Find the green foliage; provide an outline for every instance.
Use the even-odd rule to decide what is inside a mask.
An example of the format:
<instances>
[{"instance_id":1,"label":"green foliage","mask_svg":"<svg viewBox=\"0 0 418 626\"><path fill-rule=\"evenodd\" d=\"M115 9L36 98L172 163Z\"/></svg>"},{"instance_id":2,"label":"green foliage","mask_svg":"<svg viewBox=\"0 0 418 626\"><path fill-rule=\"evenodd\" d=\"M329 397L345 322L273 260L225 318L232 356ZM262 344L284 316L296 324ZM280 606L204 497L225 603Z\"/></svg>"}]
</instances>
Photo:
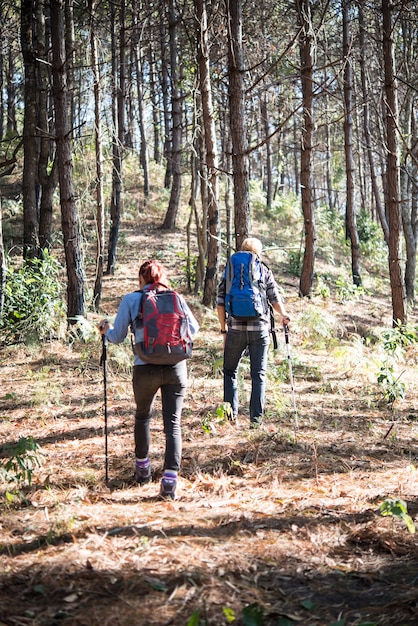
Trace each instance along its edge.
<instances>
[{"instance_id":1,"label":"green foliage","mask_svg":"<svg viewBox=\"0 0 418 626\"><path fill-rule=\"evenodd\" d=\"M339 299L342 303L349 301L358 300L364 293L364 289L360 286L355 285L351 280L342 276L338 276L336 283L336 292Z\"/></svg>"},{"instance_id":2,"label":"green foliage","mask_svg":"<svg viewBox=\"0 0 418 626\"><path fill-rule=\"evenodd\" d=\"M262 607L255 603L250 605L243 608L242 613L242 621L245 626L264 626L264 612Z\"/></svg>"},{"instance_id":3,"label":"green foliage","mask_svg":"<svg viewBox=\"0 0 418 626\"><path fill-rule=\"evenodd\" d=\"M299 332L302 338L303 344L312 348L321 349L328 349L336 344L339 339L338 335L341 331L335 319L330 316L326 311L313 305L307 305L304 309L299 318L298 323Z\"/></svg>"},{"instance_id":4,"label":"green foliage","mask_svg":"<svg viewBox=\"0 0 418 626\"><path fill-rule=\"evenodd\" d=\"M393 357L397 360L399 360L404 356L405 349L418 342L418 336L417 327L410 325L402 325L399 321L394 328L384 330L381 334L381 344L386 354Z\"/></svg>"},{"instance_id":5,"label":"green foliage","mask_svg":"<svg viewBox=\"0 0 418 626\"><path fill-rule=\"evenodd\" d=\"M321 276L317 276L317 282L315 290L315 293L325 300L328 300L330 297L330 288L326 282L326 280Z\"/></svg>"},{"instance_id":6,"label":"green foliage","mask_svg":"<svg viewBox=\"0 0 418 626\"><path fill-rule=\"evenodd\" d=\"M395 368L396 363L400 362L404 357L406 349L418 342L417 328L410 325L402 325L399 321L394 328L387 329L383 330L380 336L380 342L384 352L387 356L382 362L379 370L377 374L377 382L383 388L384 398L388 405L392 406L396 400L404 400L406 393L406 386L400 379L401 375L397 374Z\"/></svg>"},{"instance_id":7,"label":"green foliage","mask_svg":"<svg viewBox=\"0 0 418 626\"><path fill-rule=\"evenodd\" d=\"M197 610L192 613L192 614L187 622L187 626L205 626L206 622L205 621L200 619L200 612L201 611Z\"/></svg>"},{"instance_id":8,"label":"green foliage","mask_svg":"<svg viewBox=\"0 0 418 626\"><path fill-rule=\"evenodd\" d=\"M37 258L25 262L22 267L16 270L12 267L7 270L3 314L0 320L0 334L1 340L7 343L22 342L33 340L44 341L58 334L64 313L61 284L59 278L61 268L58 262L45 249L42 260Z\"/></svg>"},{"instance_id":9,"label":"green foliage","mask_svg":"<svg viewBox=\"0 0 418 626\"><path fill-rule=\"evenodd\" d=\"M235 611L232 609L228 607L223 607L222 611L227 622L230 623L234 622L236 620Z\"/></svg>"},{"instance_id":10,"label":"green foliage","mask_svg":"<svg viewBox=\"0 0 418 626\"><path fill-rule=\"evenodd\" d=\"M9 453L9 457L6 462L0 464L0 473L6 483L15 483L19 486L26 482L29 485L31 485L33 472L35 468L41 467L43 459L42 451L40 447L35 441L32 436L27 437L23 437L13 446L5 445L3 449Z\"/></svg>"},{"instance_id":11,"label":"green foliage","mask_svg":"<svg viewBox=\"0 0 418 626\"><path fill-rule=\"evenodd\" d=\"M358 214L356 219L357 223L357 227L360 243L360 251L364 257L376 259L386 253L382 230L379 224L373 220L367 212L363 209L361 209Z\"/></svg>"},{"instance_id":12,"label":"green foliage","mask_svg":"<svg viewBox=\"0 0 418 626\"><path fill-rule=\"evenodd\" d=\"M402 400L405 398L406 386L394 372L394 368L385 361L382 365L377 376L377 382L383 389L384 393L384 397L388 405L393 405L396 400Z\"/></svg>"},{"instance_id":13,"label":"green foliage","mask_svg":"<svg viewBox=\"0 0 418 626\"><path fill-rule=\"evenodd\" d=\"M302 251L299 249L296 250L291 248L288 252L288 270L291 275L296 277L300 277L301 272L302 268L302 262L303 258Z\"/></svg>"},{"instance_id":14,"label":"green foliage","mask_svg":"<svg viewBox=\"0 0 418 626\"><path fill-rule=\"evenodd\" d=\"M391 516L396 517L404 521L410 533L414 534L416 529L414 523L412 519L409 515L407 511L407 504L401 499L395 499L387 498L381 505L379 510L382 516Z\"/></svg>"},{"instance_id":15,"label":"green foliage","mask_svg":"<svg viewBox=\"0 0 418 626\"><path fill-rule=\"evenodd\" d=\"M231 405L229 402L225 402L218 406L215 412L208 412L202 421L202 428L206 434L210 434L216 431L216 424L220 425L225 423L227 421L233 421L233 414Z\"/></svg>"}]
</instances>

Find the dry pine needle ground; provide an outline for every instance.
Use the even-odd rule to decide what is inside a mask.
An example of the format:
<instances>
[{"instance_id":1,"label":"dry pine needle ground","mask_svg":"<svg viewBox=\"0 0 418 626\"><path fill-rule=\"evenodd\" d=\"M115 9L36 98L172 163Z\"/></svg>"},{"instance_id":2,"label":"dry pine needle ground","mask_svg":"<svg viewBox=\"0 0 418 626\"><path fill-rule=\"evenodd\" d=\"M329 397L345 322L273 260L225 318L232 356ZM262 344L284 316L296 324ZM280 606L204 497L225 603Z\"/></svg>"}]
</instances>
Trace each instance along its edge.
<instances>
[{"instance_id":1,"label":"dry pine needle ground","mask_svg":"<svg viewBox=\"0 0 418 626\"><path fill-rule=\"evenodd\" d=\"M10 626L96 626L221 624L384 625L416 625L418 610L418 552L416 535L409 533L403 520L380 516L379 506L386 498L403 499L413 520L418 520L416 373L416 354L409 354L403 368L408 397L397 407L395 424L388 436L392 414L375 400L378 392L368 356L345 339L358 328L355 317L378 330L389 314L388 301L364 298L356 306L335 304L332 312L340 321L343 335L339 351L315 350L304 344L298 321L307 305L296 297L297 285L286 287L293 324L291 335L298 423L296 431L290 380L271 377L274 368L287 369L283 338L278 353L271 353L266 418L261 430L249 430L245 399L237 426L219 418L217 411L222 402L222 380L213 367L220 355L221 343L214 314L191 299L202 326L189 367L190 384L183 415L183 464L178 501L161 503L157 498L164 445L158 401L152 426L153 483L140 488L133 483L133 410L128 353L108 347L109 485L105 484L103 373L99 365L101 349L99 337L86 344L51 343L40 348L15 346L1 350L0 434L3 445L32 434L46 457L31 486L24 489L25 501L6 502L2 485L0 605L0 624ZM112 316L121 294L135 288L136 260L132 253L115 276L105 278L103 309ZM161 248L161 234L149 231L135 238L135 247L147 245L150 257ZM248 394L248 377L243 367L241 395ZM371 308L380 315L368 318Z\"/></svg>"}]
</instances>

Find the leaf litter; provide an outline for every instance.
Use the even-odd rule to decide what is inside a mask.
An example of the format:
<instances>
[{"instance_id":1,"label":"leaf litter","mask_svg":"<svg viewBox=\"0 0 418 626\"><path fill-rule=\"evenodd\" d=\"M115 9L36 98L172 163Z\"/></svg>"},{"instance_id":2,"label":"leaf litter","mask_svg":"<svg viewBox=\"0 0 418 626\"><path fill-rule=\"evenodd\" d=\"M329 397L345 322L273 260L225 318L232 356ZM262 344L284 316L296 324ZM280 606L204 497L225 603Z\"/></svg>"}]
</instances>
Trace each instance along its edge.
<instances>
[{"instance_id":1,"label":"leaf litter","mask_svg":"<svg viewBox=\"0 0 418 626\"><path fill-rule=\"evenodd\" d=\"M326 625L415 624L418 605L418 540L399 519L379 515L379 507L387 498L402 498L414 523L418 516L416 380L417 351L410 350L403 366L408 395L397 407L393 432L384 438L394 414L374 402L379 389L373 381L373 360L364 344L357 360L353 342L348 351L331 352L306 346L297 321L307 303L296 297L297 282L288 288L288 308L292 313L291 342L298 420L296 431L289 380L269 377L265 422L259 430L250 430L245 399L237 425L220 418L217 409L222 403L222 379L213 373L213 362L221 357L221 345L214 311L206 310L194 296L188 298L203 326L189 367L190 383L183 414L183 460L178 501L162 502L157 499L164 447L159 400L151 426L151 460L155 480L139 488L133 481L133 407L127 346L125 356L108 346L109 484L104 483L103 393L100 340L84 345L53 342L40 347L10 346L1 350L2 385L0 413L1 457L5 456L4 444L32 434L46 456L30 487L22 487L23 499L5 500L6 485L2 486L0 605L0 621L8 626L66 626L187 625L194 615L205 626L237 623ZM107 315L115 314L119 296L136 287L137 260L131 257L114 276L105 277L103 307ZM376 334L390 314L388 298L373 297L373 317L369 314L370 302L366 296L355 305L355 317ZM352 303L327 303L328 311L338 318L342 344L350 341ZM149 226L143 236L136 234L136 247L152 257L162 249L161 232ZM284 346L271 356L269 371L286 365ZM244 368L240 381L240 397L248 398L249 380ZM172 274L180 280L178 262L174 253L167 258Z\"/></svg>"}]
</instances>

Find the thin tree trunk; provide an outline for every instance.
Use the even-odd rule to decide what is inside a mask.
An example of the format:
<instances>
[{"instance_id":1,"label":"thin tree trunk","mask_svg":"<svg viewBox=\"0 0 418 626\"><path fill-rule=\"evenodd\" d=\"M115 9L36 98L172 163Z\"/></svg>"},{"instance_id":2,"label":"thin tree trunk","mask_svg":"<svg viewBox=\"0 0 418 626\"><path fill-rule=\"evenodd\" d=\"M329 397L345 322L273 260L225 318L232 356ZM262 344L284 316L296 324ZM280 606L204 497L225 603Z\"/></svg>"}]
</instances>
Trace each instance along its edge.
<instances>
[{"instance_id":1,"label":"thin tree trunk","mask_svg":"<svg viewBox=\"0 0 418 626\"><path fill-rule=\"evenodd\" d=\"M36 62L36 45L33 34L35 30L33 22L36 14L34 0L21 0L21 42L24 65L24 117L23 138L24 158L22 184L23 206L23 254L25 258L37 257L39 248L38 235L37 197L36 193L38 164L36 140L37 117Z\"/></svg>"},{"instance_id":2,"label":"thin tree trunk","mask_svg":"<svg viewBox=\"0 0 418 626\"><path fill-rule=\"evenodd\" d=\"M59 175L62 231L63 235L67 274L67 318L70 324L77 322L77 318L84 315L84 275L81 250L81 242L78 217L76 209L72 170L72 159L68 110L64 29L64 11L63 0L51 0L51 25L53 86L56 122L56 132L57 158Z\"/></svg>"},{"instance_id":3,"label":"thin tree trunk","mask_svg":"<svg viewBox=\"0 0 418 626\"><path fill-rule=\"evenodd\" d=\"M160 143L160 131L161 123L159 109L159 101L155 76L155 65L152 45L150 40L148 47L149 82L150 97L152 105L153 134L154 138L153 153L153 158L155 163L159 164L161 160Z\"/></svg>"},{"instance_id":4,"label":"thin tree trunk","mask_svg":"<svg viewBox=\"0 0 418 626\"><path fill-rule=\"evenodd\" d=\"M300 42L301 76L301 82L303 105L303 121L301 145L301 173L300 177L302 206L305 234L305 246L299 288L299 295L303 297L311 295L316 247L315 213L312 197L312 183L311 176L312 162L313 112L313 37L311 15L311 0L295 0L301 29Z\"/></svg>"},{"instance_id":5,"label":"thin tree trunk","mask_svg":"<svg viewBox=\"0 0 418 626\"><path fill-rule=\"evenodd\" d=\"M38 125L40 133L39 142L38 175L40 187L39 220L39 245L41 250L50 249L52 236L53 200L58 181L58 171L55 154L51 163L51 155L53 151L51 147L51 136L54 129L49 120L49 110L51 94L50 60L47 52L50 48L50 30L46 26L44 13L45 7L43 3L39 3L37 7L37 26L38 34L37 57L40 61L37 65L38 97Z\"/></svg>"},{"instance_id":6,"label":"thin tree trunk","mask_svg":"<svg viewBox=\"0 0 418 626\"><path fill-rule=\"evenodd\" d=\"M97 244L96 259L96 272L93 296L93 305L96 311L99 311L102 292L102 285L104 270L105 240L105 224L103 190L103 166L102 143L101 118L100 111L101 96L100 73L98 60L96 30L96 0L89 0L91 62L93 74L95 134L96 177L95 185L96 197Z\"/></svg>"},{"instance_id":7,"label":"thin tree trunk","mask_svg":"<svg viewBox=\"0 0 418 626\"><path fill-rule=\"evenodd\" d=\"M161 58L161 87L163 106L164 128L164 147L163 151L166 162L166 166L164 184L164 189L169 189L171 185L172 173L172 141L171 137L172 127L172 120L170 114L170 108L169 104L170 100L169 91L169 77L167 55L166 26L165 22L166 16L166 5L169 0L159 0L160 34Z\"/></svg>"},{"instance_id":8,"label":"thin tree trunk","mask_svg":"<svg viewBox=\"0 0 418 626\"><path fill-rule=\"evenodd\" d=\"M161 228L164 230L174 230L180 202L182 179L181 157L182 141L182 107L180 93L178 70L178 45L177 41L178 21L175 0L169 0L169 33L171 82L172 128L171 156L172 168L172 182L169 203L165 218Z\"/></svg>"},{"instance_id":9,"label":"thin tree trunk","mask_svg":"<svg viewBox=\"0 0 418 626\"><path fill-rule=\"evenodd\" d=\"M370 172L372 190L377 212L383 232L384 238L388 245L389 240L389 229L386 216L381 198L376 170L371 138L370 123L369 98L366 75L366 66L365 55L366 51L365 28L364 15L362 2L358 2L358 7L359 23L360 29L359 33L360 49L360 61L361 79L363 103L363 117L364 135Z\"/></svg>"},{"instance_id":10,"label":"thin tree trunk","mask_svg":"<svg viewBox=\"0 0 418 626\"><path fill-rule=\"evenodd\" d=\"M110 211L111 222L108 249L107 273L114 274L116 259L116 253L122 209L122 174L125 116L125 98L126 78L125 74L126 68L125 57L126 51L125 34L125 12L126 8L125 0L122 0L119 6L119 79L117 69L116 38L116 11L114 2L111 3L112 19L112 74L116 96L112 105L113 127L113 156L112 179L112 193Z\"/></svg>"},{"instance_id":11,"label":"thin tree trunk","mask_svg":"<svg viewBox=\"0 0 418 626\"><path fill-rule=\"evenodd\" d=\"M149 181L148 154L148 148L145 130L143 92L142 79L143 81L141 61L141 35L137 19L139 10L136 6L136 1L133 1L133 8L134 30L134 58L136 78L138 115L138 120L140 135L140 161L143 172L144 182L144 195L145 199L149 197L150 190Z\"/></svg>"},{"instance_id":12,"label":"thin tree trunk","mask_svg":"<svg viewBox=\"0 0 418 626\"><path fill-rule=\"evenodd\" d=\"M350 0L342 0L343 27L343 50L345 66L344 71L344 107L345 111L344 120L344 143L346 167L346 219L347 235L351 243L351 257L352 277L353 283L357 286L361 286L360 261L360 245L356 222L354 184L354 170L355 172L353 149L353 118L352 114L353 104L353 77L351 55L350 12L351 8L351 4Z\"/></svg>"},{"instance_id":13,"label":"thin tree trunk","mask_svg":"<svg viewBox=\"0 0 418 626\"><path fill-rule=\"evenodd\" d=\"M228 59L229 91L229 108L232 149L232 158L234 193L234 220L236 249L240 248L243 241L249 234L250 228L249 177L249 167L247 149L244 78L244 62L242 32L242 0L226 0L227 7Z\"/></svg>"},{"instance_id":14,"label":"thin tree trunk","mask_svg":"<svg viewBox=\"0 0 418 626\"><path fill-rule=\"evenodd\" d=\"M386 211L388 216L389 234L389 252L388 256L389 270L392 298L393 324L406 323L407 314L406 309L406 298L401 266L401 213L398 146L397 132L398 124L398 116L397 93L393 35L393 5L392 0L382 0L383 34L383 52L385 87L385 118L387 155L386 160L387 175L386 196Z\"/></svg>"},{"instance_id":15,"label":"thin tree trunk","mask_svg":"<svg viewBox=\"0 0 418 626\"><path fill-rule=\"evenodd\" d=\"M201 97L204 145L203 154L203 176L207 190L208 241L207 248L207 260L203 298L202 302L207 307L215 304L219 258L219 236L220 232L219 221L219 184L218 161L216 143L216 136L210 76L207 15L206 8L206 0L196 0L197 16L199 25L200 43L198 50L199 83Z\"/></svg>"}]
</instances>

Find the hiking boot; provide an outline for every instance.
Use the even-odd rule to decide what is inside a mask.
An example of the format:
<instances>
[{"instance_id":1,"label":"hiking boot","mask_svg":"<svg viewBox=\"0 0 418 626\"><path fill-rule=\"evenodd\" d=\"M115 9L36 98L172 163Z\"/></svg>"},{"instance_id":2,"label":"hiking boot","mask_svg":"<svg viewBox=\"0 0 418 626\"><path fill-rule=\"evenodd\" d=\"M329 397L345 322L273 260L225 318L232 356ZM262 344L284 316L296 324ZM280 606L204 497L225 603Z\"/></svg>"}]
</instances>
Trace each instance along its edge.
<instances>
[{"instance_id":1,"label":"hiking boot","mask_svg":"<svg viewBox=\"0 0 418 626\"><path fill-rule=\"evenodd\" d=\"M149 463L147 465L143 465L137 462L136 461L135 474L135 481L141 485L147 483L151 481L151 467Z\"/></svg>"},{"instance_id":2,"label":"hiking boot","mask_svg":"<svg viewBox=\"0 0 418 626\"><path fill-rule=\"evenodd\" d=\"M161 499L169 499L174 500L176 496L176 492L177 480L175 477L166 477L164 475L161 481L160 496Z\"/></svg>"},{"instance_id":3,"label":"hiking boot","mask_svg":"<svg viewBox=\"0 0 418 626\"><path fill-rule=\"evenodd\" d=\"M252 418L250 421L250 429L256 429L260 427L261 426L262 420L261 418Z\"/></svg>"}]
</instances>

